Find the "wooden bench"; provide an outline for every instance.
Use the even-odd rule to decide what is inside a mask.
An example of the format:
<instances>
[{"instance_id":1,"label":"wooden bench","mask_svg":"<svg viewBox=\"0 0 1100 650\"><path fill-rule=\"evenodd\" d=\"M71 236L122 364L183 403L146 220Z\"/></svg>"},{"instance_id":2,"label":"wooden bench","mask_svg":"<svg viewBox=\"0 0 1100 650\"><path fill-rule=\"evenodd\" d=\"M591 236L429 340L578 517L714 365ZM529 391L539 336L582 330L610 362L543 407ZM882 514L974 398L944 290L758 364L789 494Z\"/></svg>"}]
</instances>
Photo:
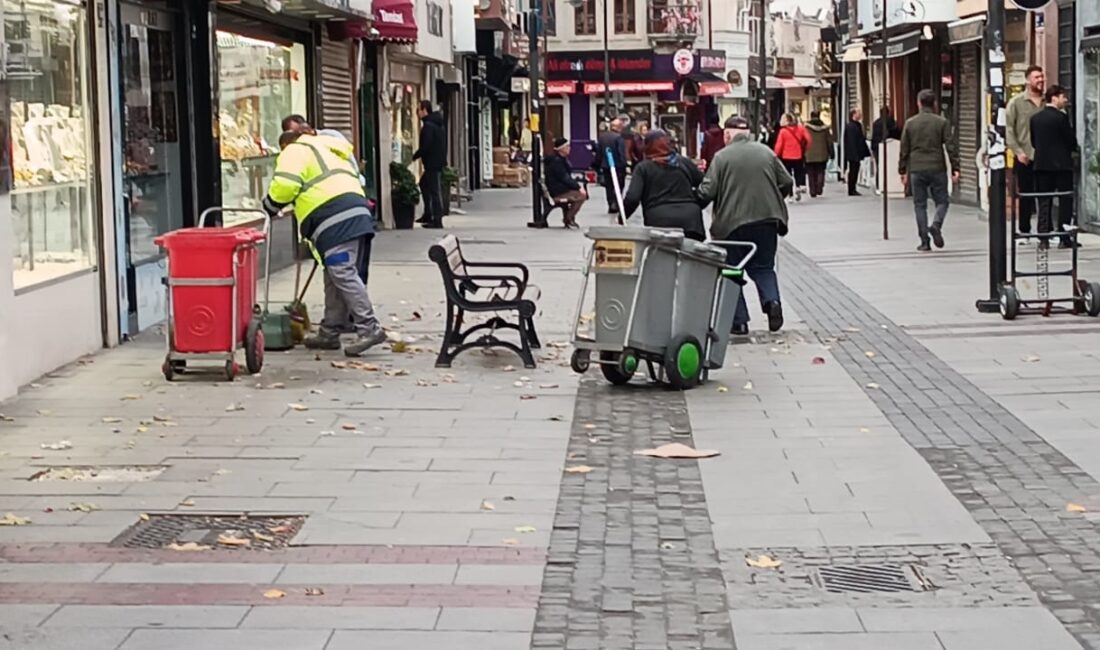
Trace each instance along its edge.
<instances>
[{"instance_id":1,"label":"wooden bench","mask_svg":"<svg viewBox=\"0 0 1100 650\"><path fill-rule=\"evenodd\" d=\"M503 262L471 262L464 259L457 236L448 235L430 247L428 256L439 268L443 281L447 300L446 327L436 367L449 368L454 358L466 349L501 347L511 350L520 356L526 368L536 368L532 350L541 347L534 325L539 289L529 284L529 271L524 264ZM495 314L486 322L463 328L466 312ZM503 329L515 330L518 334L519 344L503 340L496 336L496 331ZM515 313L515 321L508 321L502 314Z\"/></svg>"}]
</instances>

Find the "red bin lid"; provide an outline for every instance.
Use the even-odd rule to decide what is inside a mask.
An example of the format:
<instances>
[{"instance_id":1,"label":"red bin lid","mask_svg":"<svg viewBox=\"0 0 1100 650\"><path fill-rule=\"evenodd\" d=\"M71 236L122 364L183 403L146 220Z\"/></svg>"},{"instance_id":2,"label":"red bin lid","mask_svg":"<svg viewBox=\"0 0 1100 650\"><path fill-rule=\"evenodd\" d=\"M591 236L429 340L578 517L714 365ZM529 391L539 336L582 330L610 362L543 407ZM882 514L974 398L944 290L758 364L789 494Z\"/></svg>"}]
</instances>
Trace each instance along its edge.
<instances>
[{"instance_id":1,"label":"red bin lid","mask_svg":"<svg viewBox=\"0 0 1100 650\"><path fill-rule=\"evenodd\" d=\"M264 232L248 227L238 227L236 228L186 228L173 231L155 238L154 242L159 246L168 250L177 249L226 249L231 250L241 245L263 241L265 237Z\"/></svg>"}]
</instances>

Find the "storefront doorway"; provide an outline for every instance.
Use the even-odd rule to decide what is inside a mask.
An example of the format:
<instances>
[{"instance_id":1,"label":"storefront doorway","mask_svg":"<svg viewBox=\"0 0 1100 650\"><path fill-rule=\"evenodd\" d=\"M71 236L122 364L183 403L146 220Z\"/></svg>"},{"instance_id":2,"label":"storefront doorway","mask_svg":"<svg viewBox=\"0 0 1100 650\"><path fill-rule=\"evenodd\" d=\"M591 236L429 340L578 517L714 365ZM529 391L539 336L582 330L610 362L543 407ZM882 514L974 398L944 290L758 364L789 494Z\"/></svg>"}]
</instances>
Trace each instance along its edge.
<instances>
[{"instance_id":1,"label":"storefront doorway","mask_svg":"<svg viewBox=\"0 0 1100 650\"><path fill-rule=\"evenodd\" d=\"M119 52L123 114L124 155L123 194L125 221L126 286L130 331L139 331L165 319L165 294L161 279L165 276L166 261L154 241L157 236L183 226L188 194L184 192L183 138L179 119L181 96L186 90L181 84L180 63L179 17L176 13L123 3L121 7L122 35Z\"/></svg>"}]
</instances>

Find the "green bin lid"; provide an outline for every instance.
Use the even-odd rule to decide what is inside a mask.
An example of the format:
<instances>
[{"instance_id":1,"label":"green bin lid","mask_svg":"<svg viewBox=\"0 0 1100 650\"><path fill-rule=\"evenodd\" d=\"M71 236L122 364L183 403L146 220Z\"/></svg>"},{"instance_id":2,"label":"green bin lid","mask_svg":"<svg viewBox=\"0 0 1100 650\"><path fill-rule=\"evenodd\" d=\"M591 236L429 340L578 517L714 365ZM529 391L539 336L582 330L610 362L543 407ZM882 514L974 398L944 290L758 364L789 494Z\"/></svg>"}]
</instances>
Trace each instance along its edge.
<instances>
[{"instance_id":1,"label":"green bin lid","mask_svg":"<svg viewBox=\"0 0 1100 650\"><path fill-rule=\"evenodd\" d=\"M723 269L721 273L723 277L732 279L733 278L742 278L744 274L744 271L740 269Z\"/></svg>"}]
</instances>

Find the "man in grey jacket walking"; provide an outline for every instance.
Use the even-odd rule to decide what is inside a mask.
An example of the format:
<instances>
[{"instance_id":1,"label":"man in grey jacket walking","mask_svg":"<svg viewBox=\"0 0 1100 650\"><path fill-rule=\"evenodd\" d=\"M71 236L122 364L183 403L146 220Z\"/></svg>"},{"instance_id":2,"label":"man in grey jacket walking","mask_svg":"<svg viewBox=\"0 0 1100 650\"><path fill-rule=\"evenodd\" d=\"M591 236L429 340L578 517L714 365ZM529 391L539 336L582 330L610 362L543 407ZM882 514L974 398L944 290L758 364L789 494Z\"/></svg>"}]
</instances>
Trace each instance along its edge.
<instances>
[{"instance_id":1,"label":"man in grey jacket walking","mask_svg":"<svg viewBox=\"0 0 1100 650\"><path fill-rule=\"evenodd\" d=\"M946 153L950 159L953 180L957 182L959 175L959 159L958 152L949 122L935 111L935 93L928 88L918 93L919 113L906 121L902 134L899 157L899 172L903 184L911 185L920 244L918 250L924 252L931 250L929 237L939 249L944 247L942 231L949 205ZM928 226L927 205L930 193L937 209L932 225Z\"/></svg>"},{"instance_id":2,"label":"man in grey jacket walking","mask_svg":"<svg viewBox=\"0 0 1100 650\"><path fill-rule=\"evenodd\" d=\"M757 250L746 266L746 271L756 286L763 309L768 318L770 332L778 331L783 326L783 315L775 263L779 237L787 235L788 213L784 199L792 194L795 184L783 164L767 145L751 141L749 123L743 118L735 116L728 119L724 126L726 147L716 154L697 193L705 204L713 201L711 239L744 241L756 244ZM748 334L749 315L743 294L739 299L731 333L741 335ZM729 263L740 260L745 251L730 247L728 255Z\"/></svg>"}]
</instances>

